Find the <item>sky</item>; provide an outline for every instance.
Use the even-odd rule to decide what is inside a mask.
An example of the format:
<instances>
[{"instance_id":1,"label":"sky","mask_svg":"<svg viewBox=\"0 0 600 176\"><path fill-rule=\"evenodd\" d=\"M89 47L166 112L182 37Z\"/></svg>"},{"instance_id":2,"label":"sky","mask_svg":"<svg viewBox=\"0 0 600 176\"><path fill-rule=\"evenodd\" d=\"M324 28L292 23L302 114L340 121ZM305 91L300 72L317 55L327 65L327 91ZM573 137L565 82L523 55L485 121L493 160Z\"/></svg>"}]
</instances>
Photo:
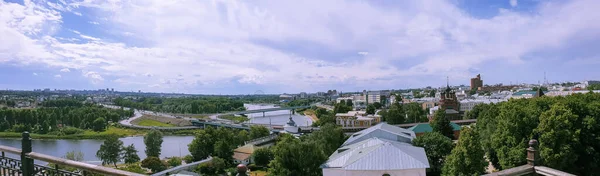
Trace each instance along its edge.
<instances>
[{"instance_id":1,"label":"sky","mask_svg":"<svg viewBox=\"0 0 600 176\"><path fill-rule=\"evenodd\" d=\"M204 94L232 94L316 92L332 89L345 92L353 91L445 86L447 77L451 85L468 85L471 78L480 73L485 84L537 83L544 80L544 72L549 82L596 80L600 78L600 15L597 11L600 1L596 0L416 0L412 1L380 0L307 0L303 1L247 0L44 0L0 0L0 89L90 89L111 88L122 91L165 92Z\"/></svg>"}]
</instances>

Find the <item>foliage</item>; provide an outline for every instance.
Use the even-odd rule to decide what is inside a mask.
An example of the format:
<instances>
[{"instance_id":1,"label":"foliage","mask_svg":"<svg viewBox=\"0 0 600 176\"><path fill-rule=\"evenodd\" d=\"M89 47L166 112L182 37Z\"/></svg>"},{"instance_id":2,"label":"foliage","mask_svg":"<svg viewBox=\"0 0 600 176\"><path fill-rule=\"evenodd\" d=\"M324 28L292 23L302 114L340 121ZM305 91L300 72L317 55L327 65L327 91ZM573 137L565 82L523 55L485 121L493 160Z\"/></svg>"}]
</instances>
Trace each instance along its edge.
<instances>
[{"instance_id":1,"label":"foliage","mask_svg":"<svg viewBox=\"0 0 600 176\"><path fill-rule=\"evenodd\" d=\"M587 88L589 90L600 90L600 84L591 84L593 85L588 85Z\"/></svg>"},{"instance_id":2,"label":"foliage","mask_svg":"<svg viewBox=\"0 0 600 176\"><path fill-rule=\"evenodd\" d=\"M167 169L167 164L163 161L162 161L157 157L152 156L148 157L143 160L142 159L141 165L142 167L150 169L153 173L156 173Z\"/></svg>"},{"instance_id":3,"label":"foliage","mask_svg":"<svg viewBox=\"0 0 600 176\"><path fill-rule=\"evenodd\" d=\"M103 144L101 145L99 150L97 151L96 156L102 160L102 165L109 164L113 164L117 169L116 163L120 161L121 159L121 150L123 147L123 142L119 140L120 139L116 136L112 136L105 140Z\"/></svg>"},{"instance_id":4,"label":"foliage","mask_svg":"<svg viewBox=\"0 0 600 176\"><path fill-rule=\"evenodd\" d=\"M236 147L234 146L230 146L230 142L229 141L219 140L214 144L214 151L213 155L217 157L222 158L227 163L232 163L233 159L232 157L234 153L233 150Z\"/></svg>"},{"instance_id":5,"label":"foliage","mask_svg":"<svg viewBox=\"0 0 600 176\"><path fill-rule=\"evenodd\" d=\"M472 110L466 112L464 119L476 119L479 115L483 109L487 109L489 106L493 106L488 104L482 103L474 106Z\"/></svg>"},{"instance_id":6,"label":"foliage","mask_svg":"<svg viewBox=\"0 0 600 176\"><path fill-rule=\"evenodd\" d=\"M191 155L187 155L183 157L183 162L184 160L186 164L188 164L194 162L193 156Z\"/></svg>"},{"instance_id":7,"label":"foliage","mask_svg":"<svg viewBox=\"0 0 600 176\"><path fill-rule=\"evenodd\" d=\"M217 113L229 111L241 111L245 110L243 101L239 100L222 97L198 97L176 98L168 98L146 97L142 97L135 100L121 98L117 98L113 101L115 105L145 110L150 110L159 112L182 113L190 113L194 114L205 113Z\"/></svg>"},{"instance_id":8,"label":"foliage","mask_svg":"<svg viewBox=\"0 0 600 176\"><path fill-rule=\"evenodd\" d=\"M445 162L446 156L450 154L453 148L453 144L451 139L437 132L428 132L421 136L419 136L413 140L413 146L423 147L427 156L430 166L427 170L427 175L440 175L443 166Z\"/></svg>"},{"instance_id":9,"label":"foliage","mask_svg":"<svg viewBox=\"0 0 600 176\"><path fill-rule=\"evenodd\" d=\"M0 123L0 131L8 131L17 132L28 131L32 133L50 133L60 131L61 127L67 126L82 129L96 129L96 131L104 131L99 127L106 127L107 121L115 122L133 115L133 111L128 111L120 109L111 109L89 104L78 107L73 106L57 107L45 107L33 109L16 109L8 108L0 109L0 115L3 119ZM104 118L104 123L94 122L100 118Z\"/></svg>"},{"instance_id":10,"label":"foliage","mask_svg":"<svg viewBox=\"0 0 600 176\"><path fill-rule=\"evenodd\" d=\"M327 109L323 108L316 108L315 113L318 119L319 120L315 122L314 121L313 126L322 126L322 125L331 123L332 124L336 124L336 118L333 112L334 111L327 111Z\"/></svg>"},{"instance_id":11,"label":"foliage","mask_svg":"<svg viewBox=\"0 0 600 176\"><path fill-rule=\"evenodd\" d=\"M79 151L75 152L76 151L70 151L69 153L68 151L64 157L66 159L76 161L83 161L84 155L83 153Z\"/></svg>"},{"instance_id":12,"label":"foliage","mask_svg":"<svg viewBox=\"0 0 600 176\"><path fill-rule=\"evenodd\" d=\"M336 103L334 106L334 112L337 113L347 113L347 112L352 110L353 108L354 107L349 106L345 103L346 102L342 100L340 103Z\"/></svg>"},{"instance_id":13,"label":"foliage","mask_svg":"<svg viewBox=\"0 0 600 176\"><path fill-rule=\"evenodd\" d=\"M136 164L130 164L128 165L124 168L119 168L122 170L131 172L136 173L142 174L146 174L146 171L140 166Z\"/></svg>"},{"instance_id":14,"label":"foliage","mask_svg":"<svg viewBox=\"0 0 600 176\"><path fill-rule=\"evenodd\" d=\"M269 136L270 132L269 129L263 126L257 126L255 125L250 127L250 139L254 139L262 137Z\"/></svg>"},{"instance_id":15,"label":"foliage","mask_svg":"<svg viewBox=\"0 0 600 176\"><path fill-rule=\"evenodd\" d=\"M256 165L263 166L267 166L269 163L273 158L273 152L268 148L258 148L260 149L256 149L252 155L252 157Z\"/></svg>"},{"instance_id":16,"label":"foliage","mask_svg":"<svg viewBox=\"0 0 600 176\"><path fill-rule=\"evenodd\" d=\"M374 105L371 104L367 106L366 111L367 114L375 114L376 109Z\"/></svg>"},{"instance_id":17,"label":"foliage","mask_svg":"<svg viewBox=\"0 0 600 176\"><path fill-rule=\"evenodd\" d=\"M152 130L152 131L145 135L144 138L144 143L146 147L145 152L147 156L150 156L159 157L161 152L161 148L163 141L163 135L160 131L156 130Z\"/></svg>"},{"instance_id":18,"label":"foliage","mask_svg":"<svg viewBox=\"0 0 600 176\"><path fill-rule=\"evenodd\" d=\"M138 162L140 161L140 157L137 154L138 151L135 148L133 144L130 145L125 147L123 147L122 152L123 150L123 155L122 159L123 159L125 163L129 164Z\"/></svg>"},{"instance_id":19,"label":"foliage","mask_svg":"<svg viewBox=\"0 0 600 176\"><path fill-rule=\"evenodd\" d=\"M485 171L485 167L488 165L484 158L484 152L479 141L479 137L477 132L471 128L463 128L461 132L461 137L460 137L456 147L452 151L450 155L446 157L446 162L443 167L442 171L442 175L482 175Z\"/></svg>"},{"instance_id":20,"label":"foliage","mask_svg":"<svg viewBox=\"0 0 600 176\"><path fill-rule=\"evenodd\" d=\"M346 102L346 106L353 107L354 104L353 104L352 100L348 99Z\"/></svg>"},{"instance_id":21,"label":"foliage","mask_svg":"<svg viewBox=\"0 0 600 176\"><path fill-rule=\"evenodd\" d=\"M241 145L244 141L235 140L237 139L234 135L234 130L221 127L216 129L211 127L208 127L203 130L198 131L195 137L192 141L188 146L188 149L193 157L193 161L199 161L208 157L209 156L218 154L219 156L226 157L220 159L226 159L227 162L231 161L231 158L233 154L232 152L235 147Z\"/></svg>"},{"instance_id":22,"label":"foliage","mask_svg":"<svg viewBox=\"0 0 600 176\"><path fill-rule=\"evenodd\" d=\"M393 103L388 110L385 110L380 112L383 118L387 123L392 124L401 124L405 122L405 117L406 115L402 106L402 105L397 102L395 103Z\"/></svg>"},{"instance_id":23,"label":"foliage","mask_svg":"<svg viewBox=\"0 0 600 176\"><path fill-rule=\"evenodd\" d=\"M219 116L219 118L229 120L234 122L235 123L240 123L245 122L249 120L249 118L244 116L228 115L223 115Z\"/></svg>"},{"instance_id":24,"label":"foliage","mask_svg":"<svg viewBox=\"0 0 600 176\"><path fill-rule=\"evenodd\" d=\"M41 103L42 106L47 107L79 107L83 106L83 104L82 102L75 99L60 99L56 100L47 100Z\"/></svg>"},{"instance_id":25,"label":"foliage","mask_svg":"<svg viewBox=\"0 0 600 176\"><path fill-rule=\"evenodd\" d=\"M381 109L383 105L379 102L374 102L373 105L376 109Z\"/></svg>"},{"instance_id":26,"label":"foliage","mask_svg":"<svg viewBox=\"0 0 600 176\"><path fill-rule=\"evenodd\" d=\"M433 132L437 132L443 135L452 139L454 138L454 134L452 126L450 124L450 120L447 120L449 119L445 117L445 112L443 109L439 109L434 115L434 117L431 123L431 125Z\"/></svg>"},{"instance_id":27,"label":"foliage","mask_svg":"<svg viewBox=\"0 0 600 176\"><path fill-rule=\"evenodd\" d=\"M407 117L405 123L411 123L424 122L428 122L427 113L425 110L423 110L420 104L415 102L411 102L413 103L403 104L402 106Z\"/></svg>"},{"instance_id":28,"label":"foliage","mask_svg":"<svg viewBox=\"0 0 600 176\"><path fill-rule=\"evenodd\" d=\"M97 119L93 121L93 130L99 132L104 131L106 129L107 123L106 125L106 120L104 118L100 117L98 118Z\"/></svg>"},{"instance_id":29,"label":"foliage","mask_svg":"<svg viewBox=\"0 0 600 176\"><path fill-rule=\"evenodd\" d=\"M290 135L283 135L278 143L273 147L274 159L269 164L269 171L270 175L291 175L314 176L322 175L322 170L319 166L327 160L327 155L322 152L316 142L302 141Z\"/></svg>"},{"instance_id":30,"label":"foliage","mask_svg":"<svg viewBox=\"0 0 600 176\"><path fill-rule=\"evenodd\" d=\"M169 166L174 167L178 166L182 164L182 159L178 157L173 157L169 159L167 163L168 163Z\"/></svg>"},{"instance_id":31,"label":"foliage","mask_svg":"<svg viewBox=\"0 0 600 176\"><path fill-rule=\"evenodd\" d=\"M214 156L210 162L206 162L201 164L197 167L197 171L202 174L205 175L219 175L225 173L225 169L227 168L227 164L225 160L221 158L215 157Z\"/></svg>"},{"instance_id":32,"label":"foliage","mask_svg":"<svg viewBox=\"0 0 600 176\"><path fill-rule=\"evenodd\" d=\"M548 88L546 87L541 86L543 87L534 87L530 90L535 91L536 91L541 88L542 91L548 91Z\"/></svg>"},{"instance_id":33,"label":"foliage","mask_svg":"<svg viewBox=\"0 0 600 176\"><path fill-rule=\"evenodd\" d=\"M328 155L334 152L338 147L342 145L345 140L345 136L342 128L336 125L332 124L327 124L322 126L321 126L320 130L314 132L309 135L305 136L303 140L312 142L316 143L323 153Z\"/></svg>"}]
</instances>

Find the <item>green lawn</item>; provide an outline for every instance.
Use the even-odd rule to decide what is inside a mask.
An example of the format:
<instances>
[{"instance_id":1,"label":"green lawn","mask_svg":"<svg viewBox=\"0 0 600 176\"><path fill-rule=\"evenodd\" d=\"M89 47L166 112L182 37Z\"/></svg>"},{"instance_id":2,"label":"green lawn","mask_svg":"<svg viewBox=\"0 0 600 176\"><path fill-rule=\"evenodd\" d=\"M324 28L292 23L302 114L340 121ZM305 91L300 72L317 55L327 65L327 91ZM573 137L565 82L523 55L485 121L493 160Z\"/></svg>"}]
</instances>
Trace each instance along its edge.
<instances>
[{"instance_id":1,"label":"green lawn","mask_svg":"<svg viewBox=\"0 0 600 176\"><path fill-rule=\"evenodd\" d=\"M69 135L62 135L40 134L36 134L34 133L30 134L33 139L104 139L112 135L116 135L122 137L129 136L144 135L148 130L139 130L120 128L110 126L105 131L101 132L97 132L90 130L86 130L82 133ZM18 132L0 132L0 138L21 138L22 133Z\"/></svg>"},{"instance_id":2,"label":"green lawn","mask_svg":"<svg viewBox=\"0 0 600 176\"><path fill-rule=\"evenodd\" d=\"M224 116L219 116L219 118L224 119L230 120L236 122L234 123L239 123L244 122L249 120L249 118L244 116L227 115L222 115Z\"/></svg>"},{"instance_id":3,"label":"green lawn","mask_svg":"<svg viewBox=\"0 0 600 176\"><path fill-rule=\"evenodd\" d=\"M174 127L175 125L164 123L156 120L148 119L141 119L138 123L137 125L144 126L148 126L165 127Z\"/></svg>"}]
</instances>

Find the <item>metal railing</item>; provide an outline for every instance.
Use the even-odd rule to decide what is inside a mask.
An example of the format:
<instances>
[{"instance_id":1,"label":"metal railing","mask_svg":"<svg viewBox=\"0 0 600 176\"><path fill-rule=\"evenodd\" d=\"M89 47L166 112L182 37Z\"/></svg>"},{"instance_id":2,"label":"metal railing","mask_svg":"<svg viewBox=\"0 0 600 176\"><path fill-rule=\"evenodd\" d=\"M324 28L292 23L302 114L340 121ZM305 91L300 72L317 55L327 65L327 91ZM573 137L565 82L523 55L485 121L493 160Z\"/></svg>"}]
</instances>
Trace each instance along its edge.
<instances>
[{"instance_id":1,"label":"metal railing","mask_svg":"<svg viewBox=\"0 0 600 176\"><path fill-rule=\"evenodd\" d=\"M91 174L99 174L115 176L142 176L142 174L133 173L129 172L106 167L66 159L38 153L32 151L32 145L30 135L28 132L23 132L22 137L22 149L5 146L0 146L1 155L0 158L0 175L11 175L32 176L36 175L47 176L83 176ZM34 163L34 160L38 160L50 163L54 165L54 167L39 165ZM20 155L20 160L8 157L5 156L5 152ZM67 167L74 168L76 171L68 171L59 168L61 167Z\"/></svg>"}]
</instances>

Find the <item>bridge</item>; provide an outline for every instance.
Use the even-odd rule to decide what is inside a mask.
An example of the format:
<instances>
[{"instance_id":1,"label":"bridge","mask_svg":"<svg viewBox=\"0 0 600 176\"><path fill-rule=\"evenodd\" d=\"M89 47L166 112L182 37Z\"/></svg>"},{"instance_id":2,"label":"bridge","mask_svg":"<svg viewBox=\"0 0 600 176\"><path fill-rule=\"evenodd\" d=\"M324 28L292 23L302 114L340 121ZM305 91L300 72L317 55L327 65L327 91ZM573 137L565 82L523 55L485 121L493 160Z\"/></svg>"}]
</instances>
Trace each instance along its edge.
<instances>
[{"instance_id":1,"label":"bridge","mask_svg":"<svg viewBox=\"0 0 600 176\"><path fill-rule=\"evenodd\" d=\"M144 176L141 174L133 173L112 168L75 161L43 154L32 151L32 144L29 132L23 132L21 141L22 145L21 149L0 145L1 156L0 157L0 175L19 175L23 176L46 175L60 175L81 176L95 174L121 176ZM35 159L56 165L54 167L50 167L42 165L35 164ZM5 155L5 152L8 153L20 156L20 158L12 158ZM76 169L73 171L68 171L60 168L71 167Z\"/></svg>"},{"instance_id":2,"label":"bridge","mask_svg":"<svg viewBox=\"0 0 600 176\"><path fill-rule=\"evenodd\" d=\"M221 115L239 115L256 113L260 113L262 112L264 117L264 112L276 111L285 110L291 110L300 109L309 108L312 106L308 105L310 106L303 106L285 107L269 108L263 109L249 110L245 111L233 112L224 113Z\"/></svg>"}]
</instances>

